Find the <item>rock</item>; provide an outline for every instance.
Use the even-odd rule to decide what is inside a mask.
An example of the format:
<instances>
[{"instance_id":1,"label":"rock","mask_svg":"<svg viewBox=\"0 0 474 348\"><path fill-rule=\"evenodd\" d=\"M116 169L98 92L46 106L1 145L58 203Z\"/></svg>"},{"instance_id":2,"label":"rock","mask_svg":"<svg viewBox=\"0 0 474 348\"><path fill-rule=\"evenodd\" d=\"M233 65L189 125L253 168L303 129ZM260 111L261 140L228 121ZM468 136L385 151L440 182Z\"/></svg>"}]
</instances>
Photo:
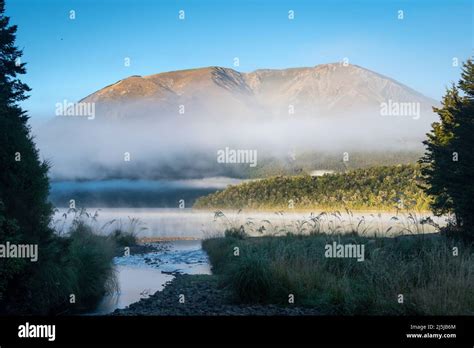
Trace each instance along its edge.
<instances>
[{"instance_id":1,"label":"rock","mask_svg":"<svg viewBox=\"0 0 474 348\"><path fill-rule=\"evenodd\" d=\"M320 314L314 308L292 307L287 307L275 305L252 305L232 304L230 301L230 294L228 290L218 288L217 276L213 275L190 275L174 274L175 278L165 286L163 290L137 302L124 309L118 309L110 315L131 316L142 315L175 316L217 316L262 315L266 316L275 315L291 316L298 315L316 315ZM185 294L185 304L178 301L180 294Z\"/></svg>"}]
</instances>

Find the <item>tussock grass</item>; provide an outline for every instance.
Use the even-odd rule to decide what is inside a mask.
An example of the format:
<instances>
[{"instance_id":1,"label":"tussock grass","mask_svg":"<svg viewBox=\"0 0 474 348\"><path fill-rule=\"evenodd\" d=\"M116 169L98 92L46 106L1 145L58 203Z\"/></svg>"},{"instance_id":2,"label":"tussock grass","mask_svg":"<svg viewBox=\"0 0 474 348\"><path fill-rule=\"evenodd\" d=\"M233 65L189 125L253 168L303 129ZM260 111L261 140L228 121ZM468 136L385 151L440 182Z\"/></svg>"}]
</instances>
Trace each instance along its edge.
<instances>
[{"instance_id":1,"label":"tussock grass","mask_svg":"<svg viewBox=\"0 0 474 348\"><path fill-rule=\"evenodd\" d=\"M79 305L77 310L82 309L93 308L97 303L105 294L113 292L117 289L117 285L114 266L112 261L115 254L116 242L106 237L95 234L91 227L84 223L80 223L72 228L69 238L71 242L69 247L72 266L76 269L75 274L75 289Z\"/></svg>"},{"instance_id":2,"label":"tussock grass","mask_svg":"<svg viewBox=\"0 0 474 348\"><path fill-rule=\"evenodd\" d=\"M53 237L41 252L48 255L48 259L40 256L38 263L35 267L35 273L27 276L30 290L29 294L30 300L27 308L22 309L16 304L11 304L12 308L9 310L16 313L25 311L25 314L71 314L86 311L94 308L105 294L115 291L117 286L114 267L112 262L116 246L113 240L104 236L97 235L89 225L83 221L77 220L70 228L67 235ZM71 295L75 297L71 303Z\"/></svg>"},{"instance_id":3,"label":"tussock grass","mask_svg":"<svg viewBox=\"0 0 474 348\"><path fill-rule=\"evenodd\" d=\"M280 236L290 233L297 234L337 234L348 233L363 236L398 236L408 234L424 234L436 232L442 230L446 230L442 225L450 226L452 222L452 216L445 216L445 222L440 222L441 218L436 219L432 216L409 210L398 210L393 214L369 213L356 215L346 207L344 210L326 211L315 213L311 212L307 215L296 219L290 216L286 219L285 212L281 211L272 212L277 218L271 222L266 216L264 219L241 215L242 210L240 209L227 215L221 210L214 211L214 222L219 223L219 229L224 231L224 235L229 237L234 236L241 238L247 236L261 236L265 235ZM207 233L209 237L222 235L222 232ZM454 230L450 235L455 236Z\"/></svg>"},{"instance_id":4,"label":"tussock grass","mask_svg":"<svg viewBox=\"0 0 474 348\"><path fill-rule=\"evenodd\" d=\"M34 273L24 275L28 288L28 307L18 303L9 303L6 312L22 314L74 314L94 309L105 294L116 292L118 286L113 261L117 248L126 245L136 245L136 229L133 224L126 226L117 224L113 233L109 235L103 234L94 224L99 213L91 214L83 210L72 210L63 216L65 221L72 214L72 222L66 229L64 221L57 223L61 228L56 230L56 234L41 248L38 262L34 267ZM71 303L71 295L75 297ZM41 255L48 255L47 259Z\"/></svg>"},{"instance_id":5,"label":"tussock grass","mask_svg":"<svg viewBox=\"0 0 474 348\"><path fill-rule=\"evenodd\" d=\"M123 231L119 229L116 229L111 233L110 238L114 240L115 244L119 247L133 246L138 244L138 239L136 233L132 232Z\"/></svg>"},{"instance_id":6,"label":"tussock grass","mask_svg":"<svg viewBox=\"0 0 474 348\"><path fill-rule=\"evenodd\" d=\"M240 303L262 303L288 305L288 294L295 295L295 305L316 307L325 315L474 315L474 262L473 247L446 238L440 234L402 236L394 238L362 237L355 234L321 234L236 238L232 236L211 238L203 241L203 247L209 255L214 273L218 275L221 286L229 288L233 294L233 300ZM324 257L325 245L334 242L365 244L365 261L358 263L356 259L340 258L328 258ZM403 294L404 304L398 303L398 294ZM453 257L453 247L458 247L459 255ZM239 256L234 256L235 247L239 248Z\"/></svg>"}]
</instances>

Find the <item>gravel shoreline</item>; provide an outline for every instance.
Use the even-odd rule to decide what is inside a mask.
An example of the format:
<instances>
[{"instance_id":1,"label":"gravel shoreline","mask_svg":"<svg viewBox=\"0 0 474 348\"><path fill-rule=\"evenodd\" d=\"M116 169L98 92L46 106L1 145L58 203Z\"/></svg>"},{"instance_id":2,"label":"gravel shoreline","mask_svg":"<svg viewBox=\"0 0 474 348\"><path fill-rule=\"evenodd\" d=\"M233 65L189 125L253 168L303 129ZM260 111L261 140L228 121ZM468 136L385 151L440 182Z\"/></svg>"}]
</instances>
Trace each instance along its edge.
<instances>
[{"instance_id":1,"label":"gravel shoreline","mask_svg":"<svg viewBox=\"0 0 474 348\"><path fill-rule=\"evenodd\" d=\"M157 292L148 298L139 301L132 304L126 308L116 310L109 315L120 316L246 316L250 315L267 316L289 316L312 315L320 315L316 309L310 308L294 307L290 306L286 307L273 305L247 305L233 304L229 301L230 295L228 291L218 287L217 276L213 275L187 275L177 274L173 280L167 284L163 290ZM180 295L184 295L184 303L180 303Z\"/></svg>"}]
</instances>

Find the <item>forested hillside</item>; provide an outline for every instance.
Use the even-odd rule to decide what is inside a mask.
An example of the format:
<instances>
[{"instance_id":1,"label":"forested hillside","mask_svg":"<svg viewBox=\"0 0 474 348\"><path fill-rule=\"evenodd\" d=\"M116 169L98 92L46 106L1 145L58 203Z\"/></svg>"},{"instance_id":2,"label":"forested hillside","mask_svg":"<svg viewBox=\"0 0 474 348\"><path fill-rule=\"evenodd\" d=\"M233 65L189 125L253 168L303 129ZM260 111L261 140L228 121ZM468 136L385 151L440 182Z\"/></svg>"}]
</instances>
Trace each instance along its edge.
<instances>
[{"instance_id":1,"label":"forested hillside","mask_svg":"<svg viewBox=\"0 0 474 348\"><path fill-rule=\"evenodd\" d=\"M245 208L254 209L305 209L314 208L337 209L390 209L403 208L428 210L429 198L418 186L420 182L420 167L416 165L399 165L397 166L383 166L359 169L337 174L329 174L319 177L312 177L308 175L292 176L277 176L265 179L239 184L198 199L193 207L200 208L237 209Z\"/></svg>"}]
</instances>

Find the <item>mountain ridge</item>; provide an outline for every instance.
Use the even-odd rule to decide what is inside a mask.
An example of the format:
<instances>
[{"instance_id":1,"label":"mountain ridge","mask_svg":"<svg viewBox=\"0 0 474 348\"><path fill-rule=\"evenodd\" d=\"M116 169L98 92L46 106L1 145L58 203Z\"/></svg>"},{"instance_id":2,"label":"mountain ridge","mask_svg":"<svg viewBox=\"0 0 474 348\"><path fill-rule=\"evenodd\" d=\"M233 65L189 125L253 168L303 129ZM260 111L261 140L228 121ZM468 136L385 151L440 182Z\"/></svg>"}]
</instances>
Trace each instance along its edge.
<instances>
[{"instance_id":1,"label":"mountain ridge","mask_svg":"<svg viewBox=\"0 0 474 348\"><path fill-rule=\"evenodd\" d=\"M356 161L357 153L371 154L375 151L421 153L425 135L436 116L431 109L435 101L392 79L358 66L333 63L312 67L281 69L260 69L247 73L215 66L140 76L130 76L93 93L81 101L95 103L95 117L57 117L39 137L46 157L64 156L55 163L63 163L62 168L53 168L56 178L78 177L160 177L241 176L245 174L247 164L237 166L217 164L215 154L222 148L258 150L258 160L265 171L279 162L292 167L297 155L312 157L308 163L318 163L320 157L328 154L340 161L343 153L350 154L351 161ZM402 115L382 112L383 103L390 106L392 102L417 102L421 104ZM124 154L130 154L134 165L124 160ZM60 147L60 154L54 153Z\"/></svg>"},{"instance_id":2,"label":"mountain ridge","mask_svg":"<svg viewBox=\"0 0 474 348\"><path fill-rule=\"evenodd\" d=\"M419 102L423 109L430 111L432 106L437 105L436 101L394 79L354 64L330 63L307 67L296 67L285 69L259 69L249 72L240 72L231 68L213 66L165 72L143 76L135 75L122 79L95 92L82 99L81 102L93 102L98 104L101 115L111 114L117 117L125 117L136 110L138 105L148 111L152 110L159 114L176 114L178 106L185 106L189 113L199 115L203 114L217 119L223 114L245 116L253 114L263 114L275 116L287 115L292 107L295 114L328 116L334 113L343 113L379 109L381 103L391 100L397 102Z\"/></svg>"}]
</instances>

